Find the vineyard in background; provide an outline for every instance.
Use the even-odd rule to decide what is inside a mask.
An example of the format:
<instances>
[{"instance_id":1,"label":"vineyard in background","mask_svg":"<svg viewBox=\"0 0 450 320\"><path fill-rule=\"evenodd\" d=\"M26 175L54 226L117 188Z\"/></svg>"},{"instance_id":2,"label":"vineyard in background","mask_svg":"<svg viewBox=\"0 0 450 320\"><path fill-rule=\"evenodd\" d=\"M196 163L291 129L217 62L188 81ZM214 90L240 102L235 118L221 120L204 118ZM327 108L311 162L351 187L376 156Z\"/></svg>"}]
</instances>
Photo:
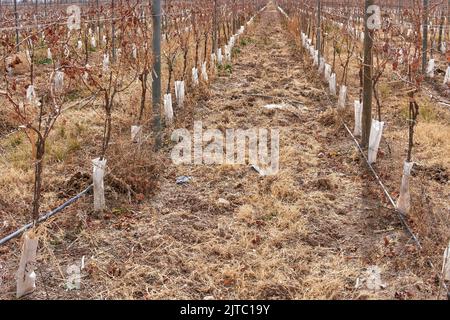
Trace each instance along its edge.
<instances>
[{"instance_id":1,"label":"vineyard in background","mask_svg":"<svg viewBox=\"0 0 450 320\"><path fill-rule=\"evenodd\" d=\"M46 215L41 214L56 205L54 194L47 197L42 193L56 187L51 179L47 180L46 168L54 169L69 158L76 157L83 151L83 156L92 155L93 178L85 177L80 172L72 177L78 190L61 190L59 195L78 194L59 209L62 209L94 188L94 211L105 210L104 175L109 175L106 181L135 201L142 201L145 196L156 191L157 164L151 151L161 149L166 130L191 112L184 108L185 101L205 92L209 82L217 72L230 72L234 45L253 17L265 4L261 1L162 1L138 1L113 0L109 1L44 1L34 3L8 2L3 1L0 7L0 43L1 69L0 96L1 102L0 137L8 141L1 151L20 158L12 160L5 170L18 169L2 173L1 187L10 186L12 193L0 200L2 216L8 217L13 203L22 216L4 220L8 225L7 230L18 229L17 221L26 226L1 241L7 241L60 211L53 211ZM86 121L80 120L80 113L84 119L103 119L87 128ZM83 150L82 138L89 138L89 150ZM87 157L82 165L80 159L73 160L82 168L91 162ZM19 182L33 180L30 191ZM97 127L101 127L101 135L89 137ZM18 296L31 289L30 287L19 289ZM55 135L65 141L54 144ZM29 144L22 148L24 135ZM128 131L127 139L123 134Z\"/></svg>"},{"instance_id":2,"label":"vineyard in background","mask_svg":"<svg viewBox=\"0 0 450 320\"><path fill-rule=\"evenodd\" d=\"M233 60L248 43L245 32L268 6L265 0L189 0L142 1L138 0L80 1L11 1L0 1L0 179L0 189L9 191L0 195L0 221L3 225L0 246L17 249L18 242L10 241L25 233L19 272L23 279L17 282L17 297L25 295L35 290L35 273L27 269L27 261L35 260L39 238L45 238L37 226L88 194L93 194L93 203L86 214L101 215L109 208L139 205L158 191L158 179L167 164L159 152L171 145L171 129L193 125L195 105L208 99L210 83L218 76L230 75L233 71ZM421 172L443 188L449 184L446 156L449 136L446 112L450 107L450 2L442 0L379 1L369 14L364 14L374 1L315 1L275 0L276 6L303 62L316 77L315 81L326 89L331 107L329 118L317 120L336 127L336 132L348 133L357 146L370 171L364 171L365 177L373 174L381 190L379 195L398 217L415 248L420 262L425 261L437 276L439 288L447 289L442 253L447 250L450 218L447 198L431 199L426 192L429 181L422 181L423 186L411 185L411 180ZM392 180L400 171L401 181ZM364 27L369 22L374 28Z\"/></svg>"},{"instance_id":3,"label":"vineyard in background","mask_svg":"<svg viewBox=\"0 0 450 320\"><path fill-rule=\"evenodd\" d=\"M448 184L448 174L442 164L447 162L435 154L428 156L436 166L428 168L415 159L414 148L422 142L415 135L418 122L435 122L443 133L441 139L448 141L448 121L444 116L440 124L435 114L431 115L431 104L444 111L450 107L450 52L449 3L445 1L373 1L359 2L349 1L344 4L334 1L277 1L279 11L286 19L286 23L306 60L310 61L319 79L325 80L326 86L336 110L338 121L348 132L357 145L383 192L383 196L396 212L410 238L425 257L429 257L428 263L437 274L442 264L440 252L444 252L444 266L448 258L447 242L450 228L447 202L444 194L442 211L434 210L422 186L420 205L411 205L415 198L411 191L410 178L425 169L437 181L444 185ZM402 168L402 179L398 186L386 186L382 179L390 180L390 172L397 171ZM442 268L443 276L439 281L446 289L445 281L449 277ZM433 141L434 131L429 124L428 138ZM380 148L380 143L386 143L388 155ZM393 163L392 159L403 157L404 163ZM447 150L434 151L445 157ZM408 133L406 137L400 132L405 128ZM407 120L399 123L399 115ZM387 159L377 159L377 155ZM398 141L403 144L394 146Z\"/></svg>"}]
</instances>

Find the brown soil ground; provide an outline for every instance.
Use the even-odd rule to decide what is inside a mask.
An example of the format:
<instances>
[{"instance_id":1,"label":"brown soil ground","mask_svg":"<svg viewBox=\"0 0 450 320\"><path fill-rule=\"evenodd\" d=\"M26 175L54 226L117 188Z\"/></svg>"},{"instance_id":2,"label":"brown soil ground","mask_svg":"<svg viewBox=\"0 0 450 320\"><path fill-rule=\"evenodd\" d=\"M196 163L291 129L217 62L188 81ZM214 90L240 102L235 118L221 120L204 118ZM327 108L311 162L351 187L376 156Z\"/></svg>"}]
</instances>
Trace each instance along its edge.
<instances>
[{"instance_id":1,"label":"brown soil ground","mask_svg":"<svg viewBox=\"0 0 450 320\"><path fill-rule=\"evenodd\" d=\"M280 130L280 171L276 176L262 177L248 166L174 166L169 159L172 144L166 146L158 162L162 168L158 190L154 196L138 205L124 205L118 200L113 201L116 208L101 216L90 215L91 197L84 199L58 217L38 228L41 238L38 261L38 289L29 299L203 299L211 296L217 299L435 299L438 291L437 273L426 264L430 257L438 267L443 248L427 247L431 251L419 252L405 232L397 217L363 163L351 139L339 125L331 108L334 102L309 66L309 61L302 61L297 48L274 6L269 6L249 29L240 44L231 75L223 74L212 83L208 99L197 100L192 119L203 121L203 128L267 128ZM448 179L442 184L424 171L416 172L413 192L415 213L420 203L424 212L433 205L435 217L448 217ZM393 153L388 153L386 144L382 146L379 169L390 190L398 190L405 140L396 139L406 133L406 127L398 132L394 125L388 140ZM14 299L14 273L18 264L20 242L16 240L0 248L0 299ZM81 290L66 291L67 267L80 262L84 255L86 267L83 271ZM372 267L379 267L383 289L378 291L368 290L364 280ZM264 109L264 104L287 102L294 107L293 111ZM175 185L176 178L183 175L193 176L187 185ZM87 159L72 160L72 168L85 165ZM448 162L442 166L443 173L448 172ZM109 191L109 199L121 196ZM434 163L432 159L423 159L423 164ZM419 223L415 223L416 230L422 231ZM411 223L417 222L418 218L411 217ZM81 185L71 185L77 191ZM69 188L70 182L60 188Z\"/></svg>"}]
</instances>

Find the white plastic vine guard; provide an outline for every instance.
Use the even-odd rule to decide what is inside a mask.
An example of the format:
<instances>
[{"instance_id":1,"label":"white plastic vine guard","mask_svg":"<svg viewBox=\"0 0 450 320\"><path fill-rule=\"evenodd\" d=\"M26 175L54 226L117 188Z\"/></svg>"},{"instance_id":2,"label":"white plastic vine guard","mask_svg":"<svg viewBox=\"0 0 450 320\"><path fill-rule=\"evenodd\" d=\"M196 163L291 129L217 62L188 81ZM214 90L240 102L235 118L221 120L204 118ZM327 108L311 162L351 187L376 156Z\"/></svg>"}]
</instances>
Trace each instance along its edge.
<instances>
[{"instance_id":1,"label":"white plastic vine guard","mask_svg":"<svg viewBox=\"0 0 450 320\"><path fill-rule=\"evenodd\" d=\"M338 108L343 109L345 109L346 105L347 93L347 87L344 85L343 84L340 88L338 103Z\"/></svg>"},{"instance_id":2,"label":"white plastic vine guard","mask_svg":"<svg viewBox=\"0 0 450 320\"><path fill-rule=\"evenodd\" d=\"M329 64L325 64L325 79L328 83L329 82L331 75L331 66Z\"/></svg>"},{"instance_id":3,"label":"white plastic vine guard","mask_svg":"<svg viewBox=\"0 0 450 320\"><path fill-rule=\"evenodd\" d=\"M369 138L369 145L368 160L369 164L372 164L376 162L377 158L378 151L382 136L382 134L384 126L384 122L380 122L376 120L373 119L372 121L370 137Z\"/></svg>"},{"instance_id":4,"label":"white plastic vine guard","mask_svg":"<svg viewBox=\"0 0 450 320\"><path fill-rule=\"evenodd\" d=\"M217 51L217 63L220 65L222 65L223 61L222 48L219 48Z\"/></svg>"},{"instance_id":5,"label":"white plastic vine guard","mask_svg":"<svg viewBox=\"0 0 450 320\"><path fill-rule=\"evenodd\" d=\"M55 72L54 85L56 91L60 91L63 89L64 85L64 72L60 71Z\"/></svg>"},{"instance_id":6,"label":"white plastic vine guard","mask_svg":"<svg viewBox=\"0 0 450 320\"><path fill-rule=\"evenodd\" d=\"M105 72L105 73L109 71L109 54L104 54L103 59L103 72Z\"/></svg>"},{"instance_id":7,"label":"white plastic vine guard","mask_svg":"<svg viewBox=\"0 0 450 320\"><path fill-rule=\"evenodd\" d=\"M141 143L142 139L142 126L138 125L135 125L131 126L131 139L133 143Z\"/></svg>"},{"instance_id":8,"label":"white plastic vine guard","mask_svg":"<svg viewBox=\"0 0 450 320\"><path fill-rule=\"evenodd\" d=\"M320 59L319 70L318 68L319 75L323 73L325 69L325 60L322 56Z\"/></svg>"},{"instance_id":9,"label":"white plastic vine guard","mask_svg":"<svg viewBox=\"0 0 450 320\"><path fill-rule=\"evenodd\" d=\"M357 136L361 136L362 132L362 104L359 100L355 100L354 102L355 122L354 135Z\"/></svg>"},{"instance_id":10,"label":"white plastic vine guard","mask_svg":"<svg viewBox=\"0 0 450 320\"><path fill-rule=\"evenodd\" d=\"M33 85L29 85L31 86L28 86L26 93L26 97L29 103L31 103L36 99L36 95L35 90Z\"/></svg>"},{"instance_id":11,"label":"white plastic vine guard","mask_svg":"<svg viewBox=\"0 0 450 320\"><path fill-rule=\"evenodd\" d=\"M132 57L135 61L137 58L137 48L136 44L133 43L132 46Z\"/></svg>"},{"instance_id":12,"label":"white plastic vine guard","mask_svg":"<svg viewBox=\"0 0 450 320\"><path fill-rule=\"evenodd\" d=\"M315 50L313 46L310 46L309 49L311 58L314 58L315 54Z\"/></svg>"},{"instance_id":13,"label":"white plastic vine guard","mask_svg":"<svg viewBox=\"0 0 450 320\"><path fill-rule=\"evenodd\" d=\"M164 95L164 108L165 116L168 121L168 122L172 122L174 117L172 103L172 97L170 93Z\"/></svg>"},{"instance_id":14,"label":"white plastic vine guard","mask_svg":"<svg viewBox=\"0 0 450 320\"><path fill-rule=\"evenodd\" d=\"M329 88L330 92L332 95L336 95L336 74L334 73L332 73L331 77L330 75L329 84Z\"/></svg>"},{"instance_id":15,"label":"white plastic vine guard","mask_svg":"<svg viewBox=\"0 0 450 320\"><path fill-rule=\"evenodd\" d=\"M208 82L209 80L208 74L207 71L207 63L206 61L202 63L201 71L202 73L202 77L205 82Z\"/></svg>"},{"instance_id":16,"label":"white plastic vine guard","mask_svg":"<svg viewBox=\"0 0 450 320\"><path fill-rule=\"evenodd\" d=\"M182 107L184 106L185 92L185 82L183 81L175 81L175 94L177 101L177 103L178 107Z\"/></svg>"},{"instance_id":17,"label":"white plastic vine guard","mask_svg":"<svg viewBox=\"0 0 450 320\"><path fill-rule=\"evenodd\" d=\"M19 298L31 293L36 289L36 273L34 272L36 261L37 248L38 244L38 240L34 233L31 231L26 233L23 238L24 240L22 248L22 253L20 261L18 270L16 276L16 282L17 286L16 297Z\"/></svg>"},{"instance_id":18,"label":"white plastic vine guard","mask_svg":"<svg viewBox=\"0 0 450 320\"><path fill-rule=\"evenodd\" d=\"M106 207L105 202L104 181L104 177L106 168L107 160L105 159L101 160L100 158L95 158L97 159L92 160L93 166L93 173L94 195L94 211L103 211Z\"/></svg>"},{"instance_id":19,"label":"white plastic vine guard","mask_svg":"<svg viewBox=\"0 0 450 320\"><path fill-rule=\"evenodd\" d=\"M445 281L450 281L450 242L444 253L443 262L443 266L442 271L443 277Z\"/></svg>"},{"instance_id":20,"label":"white plastic vine guard","mask_svg":"<svg viewBox=\"0 0 450 320\"><path fill-rule=\"evenodd\" d=\"M427 66L427 70L426 71L427 77L432 78L434 77L435 64L435 60L434 59L430 59L428 62Z\"/></svg>"},{"instance_id":21,"label":"white plastic vine guard","mask_svg":"<svg viewBox=\"0 0 450 320\"><path fill-rule=\"evenodd\" d=\"M444 84L446 84L450 85L450 66L448 67L447 68L446 73L444 79Z\"/></svg>"},{"instance_id":22,"label":"white plastic vine guard","mask_svg":"<svg viewBox=\"0 0 450 320\"><path fill-rule=\"evenodd\" d=\"M192 81L194 86L197 86L199 84L198 69L194 67L193 69L192 67Z\"/></svg>"},{"instance_id":23,"label":"white plastic vine guard","mask_svg":"<svg viewBox=\"0 0 450 320\"><path fill-rule=\"evenodd\" d=\"M230 62L231 61L231 57L232 47L231 49L230 45L225 45L224 49L225 55L225 60L226 62Z\"/></svg>"},{"instance_id":24,"label":"white plastic vine guard","mask_svg":"<svg viewBox=\"0 0 450 320\"><path fill-rule=\"evenodd\" d=\"M440 50L442 54L445 54L447 51L447 46L446 42L442 41L441 43Z\"/></svg>"}]
</instances>

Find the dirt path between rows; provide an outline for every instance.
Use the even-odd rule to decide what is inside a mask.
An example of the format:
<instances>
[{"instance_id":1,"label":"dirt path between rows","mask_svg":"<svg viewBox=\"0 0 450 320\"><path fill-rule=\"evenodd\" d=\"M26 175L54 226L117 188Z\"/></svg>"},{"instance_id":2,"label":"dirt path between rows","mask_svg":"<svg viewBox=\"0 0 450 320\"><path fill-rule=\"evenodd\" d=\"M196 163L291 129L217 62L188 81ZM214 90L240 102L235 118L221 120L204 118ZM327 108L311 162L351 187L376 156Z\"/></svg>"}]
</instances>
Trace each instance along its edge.
<instances>
[{"instance_id":1,"label":"dirt path between rows","mask_svg":"<svg viewBox=\"0 0 450 320\"><path fill-rule=\"evenodd\" d=\"M38 262L48 269L38 269L38 290L30 298L163 299L302 299L431 298L436 285L431 275L422 270L424 263L405 234L394 213L383 203L381 192L361 163L358 153L348 136L331 121L329 112L331 105L323 86L311 71L307 61L303 63L282 23L281 15L271 4L240 39L231 74L216 78L212 84L209 98L196 103L193 120L202 121L204 129L244 129L255 128L280 129L280 170L278 175L263 177L247 165L175 166L169 159L171 145L164 150L166 156L159 194L136 210L115 211L113 219L103 222L90 219L68 246L61 246L53 251L46 249L54 243L42 243L47 260ZM66 265L86 256L81 290L66 291L64 286ZM367 285L368 272L380 275L380 290L368 290ZM267 110L263 106L275 103L289 103L292 110ZM192 180L183 185L176 185L176 177L191 176ZM12 273L8 277L11 290L1 297L12 297L14 280ZM14 270L15 262L12 258L10 269Z\"/></svg>"},{"instance_id":2,"label":"dirt path between rows","mask_svg":"<svg viewBox=\"0 0 450 320\"><path fill-rule=\"evenodd\" d=\"M217 128L223 131L227 128L264 128L280 130L280 171L276 176L262 177L248 166L170 166L156 201L157 223L160 234L172 247L161 254L161 262L168 253L175 260L165 271L170 287L167 292L168 297L203 298L208 295L221 299L248 298L279 298L283 299L393 297L406 293L417 298L421 293L416 289L425 284L410 271L407 262L412 256L392 258L391 252L407 253L409 245L392 211L380 206L379 194L367 190L378 190L373 182L363 183L364 178L370 176L359 163L357 154L349 138L322 124L326 119L327 100L325 91L318 89L290 46L289 37L281 24L281 18L275 7L270 6L240 44L241 52L235 60L232 76L219 78L213 85L210 100L196 107L195 121L201 120L205 129ZM365 281L368 270L380 270L383 289L377 292L368 290ZM263 106L274 103L290 103L296 111L266 110ZM174 185L175 178L183 175L192 176L192 182L183 186ZM369 194L370 200L362 197L363 192Z\"/></svg>"}]
</instances>

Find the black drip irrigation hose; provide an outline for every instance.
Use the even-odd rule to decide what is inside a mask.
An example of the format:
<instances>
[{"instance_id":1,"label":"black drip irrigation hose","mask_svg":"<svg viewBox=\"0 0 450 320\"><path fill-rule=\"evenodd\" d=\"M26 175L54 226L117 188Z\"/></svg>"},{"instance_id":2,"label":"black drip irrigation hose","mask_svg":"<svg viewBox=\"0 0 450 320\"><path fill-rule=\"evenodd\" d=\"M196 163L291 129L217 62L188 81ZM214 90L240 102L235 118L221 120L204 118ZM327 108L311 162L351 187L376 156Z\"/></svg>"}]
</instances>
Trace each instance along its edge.
<instances>
[{"instance_id":1,"label":"black drip irrigation hose","mask_svg":"<svg viewBox=\"0 0 450 320\"><path fill-rule=\"evenodd\" d=\"M402 225L414 241L416 245L419 249L422 249L422 246L418 238L414 233L406 221L403 214L399 211L397 205L384 184L377 173L373 167L369 162L361 146L346 124L343 122L344 127L350 135L363 157L368 167L380 185L383 191L389 200L394 209L397 214L400 221Z\"/></svg>"},{"instance_id":2,"label":"black drip irrigation hose","mask_svg":"<svg viewBox=\"0 0 450 320\"><path fill-rule=\"evenodd\" d=\"M45 221L64 210L64 209L68 207L74 203L87 193L93 188L93 184L89 186L84 190L80 193L63 204L57 208L40 217L36 222L36 225L41 223ZM35 225L34 222L30 222L32 223L27 224L11 234L0 240L0 246L19 236L26 231L31 228Z\"/></svg>"}]
</instances>

